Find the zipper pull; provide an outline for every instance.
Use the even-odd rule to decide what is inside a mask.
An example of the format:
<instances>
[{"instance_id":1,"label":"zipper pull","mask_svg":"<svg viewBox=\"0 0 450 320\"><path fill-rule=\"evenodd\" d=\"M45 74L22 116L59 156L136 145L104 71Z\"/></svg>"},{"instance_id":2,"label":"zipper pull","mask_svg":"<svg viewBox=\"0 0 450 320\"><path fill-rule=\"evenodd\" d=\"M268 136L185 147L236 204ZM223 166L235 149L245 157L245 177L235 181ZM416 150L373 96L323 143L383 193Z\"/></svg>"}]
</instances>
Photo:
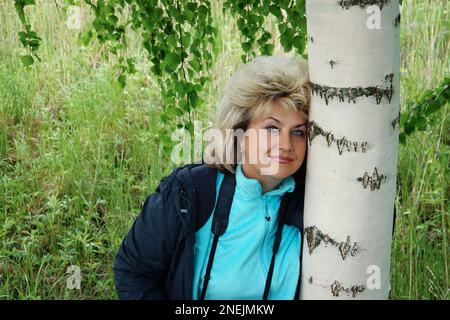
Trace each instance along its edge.
<instances>
[{"instance_id":1,"label":"zipper pull","mask_svg":"<svg viewBox=\"0 0 450 320\"><path fill-rule=\"evenodd\" d=\"M266 214L265 219L269 222L271 218L269 214L268 213L267 207L267 203L265 203L265 210Z\"/></svg>"}]
</instances>

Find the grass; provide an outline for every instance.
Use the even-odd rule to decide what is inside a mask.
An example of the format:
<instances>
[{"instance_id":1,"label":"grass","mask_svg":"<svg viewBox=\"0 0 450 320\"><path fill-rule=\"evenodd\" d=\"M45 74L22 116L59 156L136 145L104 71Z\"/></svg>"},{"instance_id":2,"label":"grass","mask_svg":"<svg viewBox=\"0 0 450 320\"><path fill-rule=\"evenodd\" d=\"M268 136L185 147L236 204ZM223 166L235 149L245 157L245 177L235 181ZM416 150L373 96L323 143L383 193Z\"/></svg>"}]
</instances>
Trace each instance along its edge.
<instances>
[{"instance_id":1,"label":"grass","mask_svg":"<svg viewBox=\"0 0 450 320\"><path fill-rule=\"evenodd\" d=\"M42 62L29 69L22 68L19 56L24 52L18 40L19 21L11 1L0 0L0 290L0 299L116 299L111 265L115 252L138 212L145 197L154 190L159 180L174 166L154 142L159 128L155 115L161 109L161 100L153 79L149 76L147 62L138 37L133 38L128 52L137 58L139 73L133 76L124 91L115 81L114 59L108 56L97 43L84 47L76 43L77 32L66 28L64 14L58 13L51 1L29 11L33 25L44 38L40 52ZM448 107L434 115L427 131L413 135L399 151L396 231L392 248L391 270L393 299L449 299L448 259L449 137ZM402 10L401 41L402 49L402 112L407 100L418 96L426 89L435 87L449 70L449 17L449 5L447 1L404 0ZM205 95L206 107L193 116L208 123L223 84L240 63L241 50L238 33L231 17L219 17L218 21L223 37L221 55L212 72L214 81ZM69 290L66 284L66 270L71 265L81 266L82 285L80 290ZM274 54L282 52L278 45Z\"/></svg>"}]
</instances>

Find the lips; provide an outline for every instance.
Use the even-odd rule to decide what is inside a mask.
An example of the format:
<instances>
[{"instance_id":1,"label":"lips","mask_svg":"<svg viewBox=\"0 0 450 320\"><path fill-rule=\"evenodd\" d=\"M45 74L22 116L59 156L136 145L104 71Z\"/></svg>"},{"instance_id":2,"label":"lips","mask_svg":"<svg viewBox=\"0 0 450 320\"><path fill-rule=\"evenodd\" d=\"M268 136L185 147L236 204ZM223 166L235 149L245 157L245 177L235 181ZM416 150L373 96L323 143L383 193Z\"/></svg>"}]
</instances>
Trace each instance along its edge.
<instances>
[{"instance_id":1,"label":"lips","mask_svg":"<svg viewBox=\"0 0 450 320\"><path fill-rule=\"evenodd\" d=\"M293 160L292 158L283 156L273 156L275 157L270 157L274 160L280 163L285 164L292 162Z\"/></svg>"}]
</instances>

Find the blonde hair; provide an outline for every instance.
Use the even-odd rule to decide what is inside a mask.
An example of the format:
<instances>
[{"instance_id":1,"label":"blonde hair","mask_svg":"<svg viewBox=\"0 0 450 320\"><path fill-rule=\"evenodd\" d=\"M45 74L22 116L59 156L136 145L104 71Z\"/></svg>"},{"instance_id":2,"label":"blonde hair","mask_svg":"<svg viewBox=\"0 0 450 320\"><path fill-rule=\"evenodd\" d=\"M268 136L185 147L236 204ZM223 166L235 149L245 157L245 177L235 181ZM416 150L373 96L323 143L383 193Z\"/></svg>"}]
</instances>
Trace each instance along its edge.
<instances>
[{"instance_id":1,"label":"blonde hair","mask_svg":"<svg viewBox=\"0 0 450 320\"><path fill-rule=\"evenodd\" d=\"M242 65L227 83L220 99L213 127L221 132L225 140L223 146L215 146L211 154L215 161L212 165L220 169L235 173L238 144L235 140L235 136L229 133L230 129L239 129L246 130L251 120L268 111L272 103L277 103L284 108L304 112L307 116L309 112L310 96L309 77L307 63L302 57L276 56L259 56L246 64ZM234 162L230 163L216 160L227 158L226 154L230 149L232 145Z\"/></svg>"}]
</instances>

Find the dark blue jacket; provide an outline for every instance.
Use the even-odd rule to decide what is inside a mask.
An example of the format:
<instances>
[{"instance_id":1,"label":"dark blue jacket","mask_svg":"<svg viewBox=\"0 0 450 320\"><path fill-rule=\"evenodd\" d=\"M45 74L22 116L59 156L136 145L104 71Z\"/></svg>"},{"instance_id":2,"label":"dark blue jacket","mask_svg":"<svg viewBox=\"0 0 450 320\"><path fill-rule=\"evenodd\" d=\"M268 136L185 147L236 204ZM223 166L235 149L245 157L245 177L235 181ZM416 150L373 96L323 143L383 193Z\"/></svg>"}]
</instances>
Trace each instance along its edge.
<instances>
[{"instance_id":1,"label":"dark blue jacket","mask_svg":"<svg viewBox=\"0 0 450 320\"><path fill-rule=\"evenodd\" d=\"M216 188L217 169L204 165L194 164L175 169L169 176L162 179L155 193L151 194L146 200L141 211L117 252L114 263L115 285L120 299L168 299L177 300L182 299L191 300L193 287L195 232L206 222L214 207ZM296 184L296 188L289 196L286 224L298 227L302 233L303 221L303 205L304 189L300 184ZM297 290L299 290L300 278Z\"/></svg>"},{"instance_id":2,"label":"dark blue jacket","mask_svg":"<svg viewBox=\"0 0 450 320\"><path fill-rule=\"evenodd\" d=\"M204 165L192 164L174 170L170 175L162 179L155 193L151 194L146 200L141 211L117 252L114 263L115 286L120 299L151 299L192 300L193 286L195 233L208 219L214 207L216 188L217 169ZM303 215L304 185L296 183L295 190L288 195L288 200L286 224L298 227L303 236ZM297 294L300 289L301 273L297 287ZM394 207L394 224L395 222L395 205Z\"/></svg>"}]
</instances>

